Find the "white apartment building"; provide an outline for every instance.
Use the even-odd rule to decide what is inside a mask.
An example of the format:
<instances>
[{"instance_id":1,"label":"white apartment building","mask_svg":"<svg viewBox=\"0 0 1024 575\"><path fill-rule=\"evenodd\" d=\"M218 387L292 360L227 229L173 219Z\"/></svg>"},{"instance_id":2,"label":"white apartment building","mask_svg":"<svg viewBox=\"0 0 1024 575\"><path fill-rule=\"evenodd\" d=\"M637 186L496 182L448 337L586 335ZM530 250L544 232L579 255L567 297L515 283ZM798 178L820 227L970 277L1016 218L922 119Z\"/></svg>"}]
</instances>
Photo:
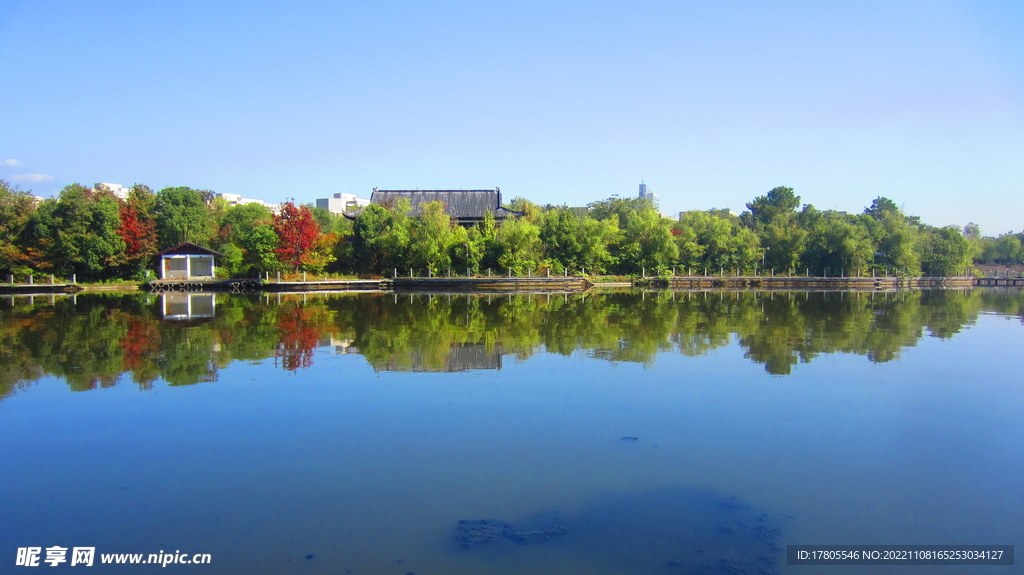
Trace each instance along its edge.
<instances>
[{"instance_id":1,"label":"white apartment building","mask_svg":"<svg viewBox=\"0 0 1024 575\"><path fill-rule=\"evenodd\" d=\"M97 183L95 188L105 190L112 192L114 196L122 200L127 200L131 189L130 187L126 187L119 184L111 183Z\"/></svg>"},{"instance_id":2,"label":"white apartment building","mask_svg":"<svg viewBox=\"0 0 1024 575\"><path fill-rule=\"evenodd\" d=\"M316 207L327 210L332 213L339 214L348 211L352 211L369 205L371 200L357 197L353 194L341 193L335 193L332 198L324 198L316 200Z\"/></svg>"},{"instance_id":3,"label":"white apartment building","mask_svg":"<svg viewBox=\"0 0 1024 575\"><path fill-rule=\"evenodd\" d=\"M275 204L267 203L259 199L244 198L240 194L220 193L215 194L222 198L227 202L229 206L242 205L253 203L257 203L266 207L276 214L281 210L279 204ZM104 190L112 192L115 197L126 201L132 188L113 183L97 183L94 187L98 190Z\"/></svg>"},{"instance_id":4,"label":"white apartment building","mask_svg":"<svg viewBox=\"0 0 1024 575\"><path fill-rule=\"evenodd\" d=\"M266 207L276 214L280 212L280 205L267 203L262 200L258 199L245 198L239 195L241 194L221 193L217 193L217 196L223 198L229 206L244 205L255 203Z\"/></svg>"}]
</instances>

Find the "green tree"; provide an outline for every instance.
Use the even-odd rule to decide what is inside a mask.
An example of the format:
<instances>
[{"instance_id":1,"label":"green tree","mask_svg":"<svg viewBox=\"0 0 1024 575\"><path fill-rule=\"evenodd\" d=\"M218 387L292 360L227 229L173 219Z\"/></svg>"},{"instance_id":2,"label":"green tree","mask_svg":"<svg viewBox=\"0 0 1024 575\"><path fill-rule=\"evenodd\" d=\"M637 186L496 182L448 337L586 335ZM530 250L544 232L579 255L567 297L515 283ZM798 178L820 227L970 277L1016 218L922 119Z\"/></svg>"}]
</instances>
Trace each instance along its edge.
<instances>
[{"instance_id":1,"label":"green tree","mask_svg":"<svg viewBox=\"0 0 1024 575\"><path fill-rule=\"evenodd\" d=\"M222 246L228 243L239 244L244 233L256 226L268 224L273 222L273 213L265 205L256 203L231 206L226 209L220 225L219 237Z\"/></svg>"},{"instance_id":2,"label":"green tree","mask_svg":"<svg viewBox=\"0 0 1024 575\"><path fill-rule=\"evenodd\" d=\"M62 190L56 202L45 204L40 214L51 241L45 244L45 253L52 272L65 277L75 273L82 280L106 279L114 276L117 266L124 262L126 244L118 232L120 225L120 203L109 191L98 192L77 184L70 184Z\"/></svg>"},{"instance_id":3,"label":"green tree","mask_svg":"<svg viewBox=\"0 0 1024 575\"><path fill-rule=\"evenodd\" d=\"M208 201L203 195L211 226L211 236L216 236L219 232L224 222L228 210L232 207L225 198L221 196L213 195ZM217 237L210 237L212 241L217 242Z\"/></svg>"},{"instance_id":4,"label":"green tree","mask_svg":"<svg viewBox=\"0 0 1024 575\"><path fill-rule=\"evenodd\" d=\"M981 238L980 226L979 226L973 222L970 222L963 227L963 234L965 239L972 240L977 240Z\"/></svg>"},{"instance_id":5,"label":"green tree","mask_svg":"<svg viewBox=\"0 0 1024 575\"><path fill-rule=\"evenodd\" d=\"M440 202L428 202L420 206L420 211L413 219L411 229L409 252L409 262L414 268L428 270L434 275L445 273L452 264L450 250L454 241L453 227L455 225L451 218L445 211L445 206Z\"/></svg>"},{"instance_id":6,"label":"green tree","mask_svg":"<svg viewBox=\"0 0 1024 575\"><path fill-rule=\"evenodd\" d=\"M497 223L492 212L489 209L484 215L484 219L473 227L479 234L479 245L481 253L480 269L496 269L500 267L498 259L501 254L501 248L497 241Z\"/></svg>"},{"instance_id":7,"label":"green tree","mask_svg":"<svg viewBox=\"0 0 1024 575\"><path fill-rule=\"evenodd\" d=\"M524 213L520 218L524 218L531 223L537 224L542 216L543 210L540 206L523 197L515 197L509 205L509 209L518 212Z\"/></svg>"},{"instance_id":8,"label":"green tree","mask_svg":"<svg viewBox=\"0 0 1024 575\"><path fill-rule=\"evenodd\" d=\"M545 258L557 260L566 267L577 262L583 249L580 231L582 227L582 217L572 213L568 209L560 208L554 208L545 211L540 227L539 236L543 244Z\"/></svg>"},{"instance_id":9,"label":"green tree","mask_svg":"<svg viewBox=\"0 0 1024 575\"><path fill-rule=\"evenodd\" d=\"M762 227L759 234L761 246L764 251L763 264L766 268L785 272L798 267L803 253L806 247L807 231L797 226L795 218L788 218L783 222L772 222Z\"/></svg>"},{"instance_id":10,"label":"green tree","mask_svg":"<svg viewBox=\"0 0 1024 575\"><path fill-rule=\"evenodd\" d=\"M902 212L894 201L885 197L878 197L873 200L872 205L864 209L864 214L868 215L877 220L883 219L889 215L896 214L902 216Z\"/></svg>"},{"instance_id":11,"label":"green tree","mask_svg":"<svg viewBox=\"0 0 1024 575\"><path fill-rule=\"evenodd\" d=\"M741 221L757 233L762 251L761 258L763 267L778 270L788 270L797 267L804 250L807 233L799 224L796 209L800 204L800 197L795 195L791 188L781 186L772 189L766 195L757 197L745 206L751 211L741 214Z\"/></svg>"},{"instance_id":12,"label":"green tree","mask_svg":"<svg viewBox=\"0 0 1024 575\"><path fill-rule=\"evenodd\" d=\"M24 247L22 243L24 239L23 235L35 211L35 201L30 191L23 191L3 180L0 180L0 274L23 273L27 271L24 264L25 260Z\"/></svg>"},{"instance_id":13,"label":"green tree","mask_svg":"<svg viewBox=\"0 0 1024 575\"><path fill-rule=\"evenodd\" d=\"M246 235L256 227L271 225L273 221L273 213L264 204L250 203L223 207L223 211L216 220L218 231L210 240L215 250L222 254L217 263L218 274L230 276L246 273L255 262L247 258ZM218 206L224 198L217 197L214 201ZM216 212L219 208L210 211Z\"/></svg>"},{"instance_id":14,"label":"green tree","mask_svg":"<svg viewBox=\"0 0 1024 575\"><path fill-rule=\"evenodd\" d=\"M603 273L616 261L609 250L609 246L616 242L620 232L612 221L600 221L587 217L582 219L582 225L579 231L581 248L578 261L579 266L590 273Z\"/></svg>"},{"instance_id":15,"label":"green tree","mask_svg":"<svg viewBox=\"0 0 1024 575\"><path fill-rule=\"evenodd\" d=\"M675 239L678 251L678 263L683 269L683 273L687 273L692 272L693 268L699 268L703 259L705 247L698 242L698 237L696 232L692 227L683 224L681 220L673 225L671 232Z\"/></svg>"},{"instance_id":16,"label":"green tree","mask_svg":"<svg viewBox=\"0 0 1024 575\"><path fill-rule=\"evenodd\" d=\"M854 276L862 274L864 270L870 266L874 257L874 247L865 227L859 219L837 212L829 211L814 219L808 233L805 249L801 263L815 274L835 276L842 275Z\"/></svg>"},{"instance_id":17,"label":"green tree","mask_svg":"<svg viewBox=\"0 0 1024 575\"><path fill-rule=\"evenodd\" d=\"M392 210L373 203L362 210L353 227L353 250L358 267L364 271L388 273L396 269L406 270L409 264L407 255L411 238L411 222L408 214L411 209L409 201L402 198Z\"/></svg>"},{"instance_id":18,"label":"green tree","mask_svg":"<svg viewBox=\"0 0 1024 575\"><path fill-rule=\"evenodd\" d=\"M738 218L724 218L713 212L692 211L683 213L677 227L677 236L693 234L693 243L700 247L698 261L680 262L685 266L691 265L699 269L707 268L709 272L716 273L721 270L752 270L754 266L760 263L762 254L756 234L741 224ZM689 251L694 254L699 251L691 247Z\"/></svg>"},{"instance_id":19,"label":"green tree","mask_svg":"<svg viewBox=\"0 0 1024 575\"><path fill-rule=\"evenodd\" d=\"M282 266L277 254L278 242L278 237L271 224L267 223L257 225L243 233L241 241L244 252L243 265L251 273L258 273L282 270Z\"/></svg>"},{"instance_id":20,"label":"green tree","mask_svg":"<svg viewBox=\"0 0 1024 575\"><path fill-rule=\"evenodd\" d=\"M972 222L970 222L963 227L962 233L964 237L968 242L970 249L970 257L973 263L979 260L984 252L984 238L982 237L980 227Z\"/></svg>"},{"instance_id":21,"label":"green tree","mask_svg":"<svg viewBox=\"0 0 1024 575\"><path fill-rule=\"evenodd\" d=\"M643 270L655 271L669 267L678 259L679 251L670 228L659 214L651 207L642 210L627 213L615 256L617 260L616 268L621 273L639 273Z\"/></svg>"},{"instance_id":22,"label":"green tree","mask_svg":"<svg viewBox=\"0 0 1024 575\"><path fill-rule=\"evenodd\" d=\"M998 238L996 245L996 252L999 259L1008 264L1019 264L1024 257L1024 249L1022 249L1022 243L1019 235L1008 234Z\"/></svg>"},{"instance_id":23,"label":"green tree","mask_svg":"<svg viewBox=\"0 0 1024 575\"><path fill-rule=\"evenodd\" d=\"M471 273L479 273L480 265L483 255L482 236L477 226L466 228L456 224L452 230L448 252L450 264L456 273L466 273L467 267Z\"/></svg>"},{"instance_id":24,"label":"green tree","mask_svg":"<svg viewBox=\"0 0 1024 575\"><path fill-rule=\"evenodd\" d=\"M788 220L795 212L796 208L800 206L800 197L795 195L792 188L778 186L769 191L766 195L757 197L746 206L750 212L750 218L754 224L751 228L760 225L765 225L782 220Z\"/></svg>"},{"instance_id":25,"label":"green tree","mask_svg":"<svg viewBox=\"0 0 1024 575\"><path fill-rule=\"evenodd\" d=\"M617 217L619 222L624 222L629 213L645 210L653 210L653 208L648 200L641 198L621 198L613 196L605 200L594 202L589 205L589 215L596 220L603 221Z\"/></svg>"},{"instance_id":26,"label":"green tree","mask_svg":"<svg viewBox=\"0 0 1024 575\"><path fill-rule=\"evenodd\" d=\"M245 253L240 246L234 243L229 243L220 246L218 251L223 255L217 260L217 273L218 277L233 277L237 275L241 275L245 273Z\"/></svg>"},{"instance_id":27,"label":"green tree","mask_svg":"<svg viewBox=\"0 0 1024 575\"><path fill-rule=\"evenodd\" d=\"M161 249L165 249L186 242L205 244L211 237L211 230L214 222L204 200L203 192L186 187L168 187L157 192L154 208Z\"/></svg>"},{"instance_id":28,"label":"green tree","mask_svg":"<svg viewBox=\"0 0 1024 575\"><path fill-rule=\"evenodd\" d=\"M591 218L583 211L562 207L549 210L545 213L541 224L540 237L544 247L544 258L557 261L562 267L578 271L584 269L599 274L611 263L612 257L608 249L609 244L616 240L618 233L617 225L608 220L602 222Z\"/></svg>"},{"instance_id":29,"label":"green tree","mask_svg":"<svg viewBox=\"0 0 1024 575\"><path fill-rule=\"evenodd\" d=\"M538 269L542 258L542 246L539 235L541 229L526 218L511 217L505 220L497 231L495 241L499 249L498 264L503 270L510 270L515 274L526 274Z\"/></svg>"},{"instance_id":30,"label":"green tree","mask_svg":"<svg viewBox=\"0 0 1024 575\"><path fill-rule=\"evenodd\" d=\"M970 263L970 246L956 226L928 230L922 239L919 250L922 270L926 274L932 276L950 276L961 275Z\"/></svg>"},{"instance_id":31,"label":"green tree","mask_svg":"<svg viewBox=\"0 0 1024 575\"><path fill-rule=\"evenodd\" d=\"M343 236L352 233L353 224L350 219L341 214L333 213L325 209L311 206L310 209L322 232L326 234L333 233Z\"/></svg>"},{"instance_id":32,"label":"green tree","mask_svg":"<svg viewBox=\"0 0 1024 575\"><path fill-rule=\"evenodd\" d=\"M878 211L876 214L868 214L864 222L871 238L875 252L872 265L899 273L917 277L921 272L921 264L917 249L920 233L919 227L911 224L897 208Z\"/></svg>"}]
</instances>

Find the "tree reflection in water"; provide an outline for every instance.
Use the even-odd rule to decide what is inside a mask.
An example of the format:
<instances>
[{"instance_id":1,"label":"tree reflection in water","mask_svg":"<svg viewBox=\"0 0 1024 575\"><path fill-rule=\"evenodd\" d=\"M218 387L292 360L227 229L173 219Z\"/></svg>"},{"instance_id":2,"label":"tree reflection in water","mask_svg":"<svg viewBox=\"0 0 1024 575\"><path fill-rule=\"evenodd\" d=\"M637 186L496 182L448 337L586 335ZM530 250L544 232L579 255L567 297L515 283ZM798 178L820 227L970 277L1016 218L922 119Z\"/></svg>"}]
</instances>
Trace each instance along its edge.
<instances>
[{"instance_id":1,"label":"tree reflection in water","mask_svg":"<svg viewBox=\"0 0 1024 575\"><path fill-rule=\"evenodd\" d=\"M232 362L272 359L277 367L293 372L313 365L318 347L359 354L376 370L460 372L469 369L500 369L505 353L524 360L541 351L564 355L580 352L611 362L636 362L651 366L660 352L699 356L737 341L748 359L764 366L768 373L781 376L825 353L863 354L871 362L888 362L926 336L950 338L985 312L1024 318L1024 296L1020 290L979 289L887 292L677 292L483 295L359 293L256 296L197 294L208 299L189 300L190 308L203 311L194 317L176 310L173 319L164 319L168 303L148 294L93 295L31 301L24 297L0 298L0 399L47 375L61 377L74 392L112 386L129 379L142 389L149 389L159 377L174 386L212 381Z\"/></svg>"}]
</instances>

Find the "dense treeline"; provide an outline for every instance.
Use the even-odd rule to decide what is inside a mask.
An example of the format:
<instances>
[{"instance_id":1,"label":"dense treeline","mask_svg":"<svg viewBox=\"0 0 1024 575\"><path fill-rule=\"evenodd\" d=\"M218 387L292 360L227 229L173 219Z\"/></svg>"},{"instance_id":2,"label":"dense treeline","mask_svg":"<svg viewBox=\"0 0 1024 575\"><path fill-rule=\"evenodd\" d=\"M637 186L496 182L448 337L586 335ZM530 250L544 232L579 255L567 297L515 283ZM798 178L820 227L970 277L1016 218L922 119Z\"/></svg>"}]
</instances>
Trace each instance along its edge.
<instances>
[{"instance_id":1,"label":"dense treeline","mask_svg":"<svg viewBox=\"0 0 1024 575\"><path fill-rule=\"evenodd\" d=\"M93 189L75 183L64 188L57 198L45 200L36 205L30 193L17 190L0 179L0 273L22 276L33 272L68 277L74 274L81 280L142 279L154 268L153 254L186 241L206 246L224 254L217 262L220 273L227 276L259 271L323 271L334 259L331 253L338 236L331 231L332 219L319 223L312 209L286 202L277 215L261 204L230 205L211 191L172 186L154 193L148 186L134 185L126 200L119 199L98 185Z\"/></svg>"},{"instance_id":2,"label":"dense treeline","mask_svg":"<svg viewBox=\"0 0 1024 575\"><path fill-rule=\"evenodd\" d=\"M625 292L551 297L542 295L432 297L420 295L395 299L377 294L339 294L326 297L285 296L279 301L217 294L216 316L197 323L160 320L162 297L144 294L83 296L27 306L28 298L0 299L0 399L47 374L63 377L73 391L108 387L129 379L146 390L159 378L175 386L215 380L234 361L273 360L281 369L292 370L312 366L319 347L345 342L347 351L360 353L374 369L430 371L490 368L488 362L457 360L464 349L491 357L512 353L522 360L541 350L568 356L581 351L592 357L617 362L653 363L660 352L699 356L738 342L748 359L763 366L770 374L783 375L825 353L853 353L880 363L891 361L926 335L950 338L986 311L1024 319L1024 295L1019 290L907 291L896 293L657 293L639 297Z\"/></svg>"},{"instance_id":3,"label":"dense treeline","mask_svg":"<svg viewBox=\"0 0 1024 575\"><path fill-rule=\"evenodd\" d=\"M972 248L972 256L976 264L993 264L1016 265L1024 263L1024 232L1017 234L1010 232L1002 234L997 237L982 237L978 225L969 222L964 228L963 232Z\"/></svg>"},{"instance_id":4,"label":"dense treeline","mask_svg":"<svg viewBox=\"0 0 1024 575\"><path fill-rule=\"evenodd\" d=\"M678 220L661 217L646 200L611 198L580 208L536 205L524 199L514 199L511 208L524 214L499 223L489 216L471 228L456 225L440 203L424 204L418 214L410 214L409 203L366 207L354 222L323 210L286 202L278 215L259 204L230 206L214 193L180 186L155 191L136 184L125 201L102 189L69 184L56 198L34 203L32 196L0 180L0 274L51 273L65 278L75 273L80 280L142 279L153 266L153 253L184 242L200 243L225 255L216 262L221 275L247 275L273 271L383 274L512 273L517 275L551 273L665 274L670 273L788 273L822 275L900 274L941 276L962 274L972 260L1017 263L1024 257L1021 234L982 239L976 226L936 228L904 214L892 200L879 197L859 215L820 209L802 203L790 188L778 187L751 201L739 216L724 209L684 212Z\"/></svg>"}]
</instances>

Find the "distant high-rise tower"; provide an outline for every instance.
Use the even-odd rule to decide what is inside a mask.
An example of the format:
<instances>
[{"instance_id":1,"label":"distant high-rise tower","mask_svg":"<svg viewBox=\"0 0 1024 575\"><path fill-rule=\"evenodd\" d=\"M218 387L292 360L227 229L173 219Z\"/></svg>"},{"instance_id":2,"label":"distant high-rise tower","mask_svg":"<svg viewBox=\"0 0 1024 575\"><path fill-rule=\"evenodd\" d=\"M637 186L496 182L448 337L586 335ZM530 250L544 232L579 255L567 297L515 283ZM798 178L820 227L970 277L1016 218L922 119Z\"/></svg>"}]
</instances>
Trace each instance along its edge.
<instances>
[{"instance_id":1,"label":"distant high-rise tower","mask_svg":"<svg viewBox=\"0 0 1024 575\"><path fill-rule=\"evenodd\" d=\"M648 188L645 183L641 183L639 187L639 196L641 199L645 199L651 202L656 211L660 209L660 197L656 194L652 192Z\"/></svg>"}]
</instances>

